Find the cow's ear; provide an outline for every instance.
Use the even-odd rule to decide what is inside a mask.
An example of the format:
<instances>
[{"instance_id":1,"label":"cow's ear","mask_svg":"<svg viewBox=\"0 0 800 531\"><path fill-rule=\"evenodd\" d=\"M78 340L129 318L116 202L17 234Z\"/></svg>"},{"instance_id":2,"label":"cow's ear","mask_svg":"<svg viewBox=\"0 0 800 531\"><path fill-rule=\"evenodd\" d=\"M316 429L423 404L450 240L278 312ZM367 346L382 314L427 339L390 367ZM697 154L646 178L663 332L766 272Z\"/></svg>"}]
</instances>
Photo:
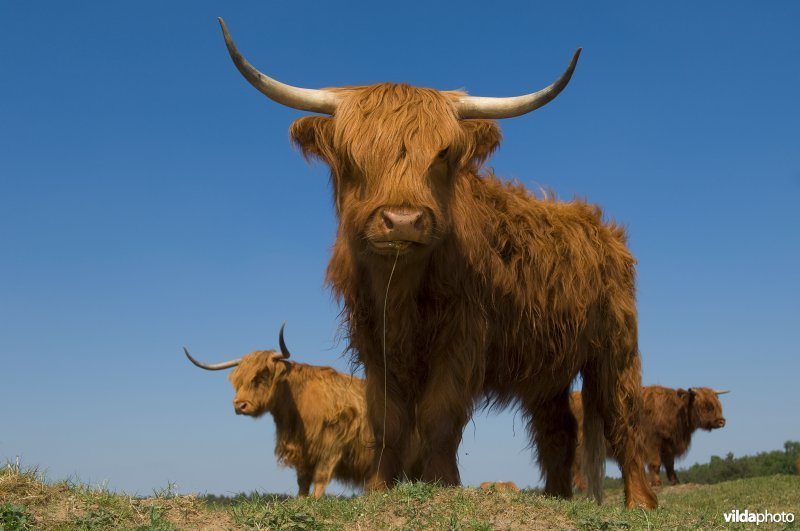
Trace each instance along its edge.
<instances>
[{"instance_id":1,"label":"cow's ear","mask_svg":"<svg viewBox=\"0 0 800 531\"><path fill-rule=\"evenodd\" d=\"M465 134L466 148L464 151L464 162L472 163L479 168L498 146L502 138L502 134L498 125L494 120L471 119L461 121L461 125Z\"/></svg>"},{"instance_id":2,"label":"cow's ear","mask_svg":"<svg viewBox=\"0 0 800 531\"><path fill-rule=\"evenodd\" d=\"M332 136L333 130L333 119L330 117L316 116L306 116L295 121L292 125L289 133L291 140L302 152L305 158L309 159L313 158L317 158L330 164L333 162Z\"/></svg>"}]
</instances>

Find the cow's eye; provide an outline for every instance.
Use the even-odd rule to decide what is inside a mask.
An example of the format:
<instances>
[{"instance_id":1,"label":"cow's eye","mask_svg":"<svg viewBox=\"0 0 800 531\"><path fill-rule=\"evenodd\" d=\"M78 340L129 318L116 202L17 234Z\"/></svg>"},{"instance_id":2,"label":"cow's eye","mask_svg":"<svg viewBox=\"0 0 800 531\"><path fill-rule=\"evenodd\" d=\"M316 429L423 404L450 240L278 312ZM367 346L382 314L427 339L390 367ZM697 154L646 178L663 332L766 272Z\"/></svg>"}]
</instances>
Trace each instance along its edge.
<instances>
[{"instance_id":1,"label":"cow's eye","mask_svg":"<svg viewBox=\"0 0 800 531\"><path fill-rule=\"evenodd\" d=\"M442 150L437 154L437 158L440 159L445 159L447 156L449 152L449 147L446 148Z\"/></svg>"}]
</instances>

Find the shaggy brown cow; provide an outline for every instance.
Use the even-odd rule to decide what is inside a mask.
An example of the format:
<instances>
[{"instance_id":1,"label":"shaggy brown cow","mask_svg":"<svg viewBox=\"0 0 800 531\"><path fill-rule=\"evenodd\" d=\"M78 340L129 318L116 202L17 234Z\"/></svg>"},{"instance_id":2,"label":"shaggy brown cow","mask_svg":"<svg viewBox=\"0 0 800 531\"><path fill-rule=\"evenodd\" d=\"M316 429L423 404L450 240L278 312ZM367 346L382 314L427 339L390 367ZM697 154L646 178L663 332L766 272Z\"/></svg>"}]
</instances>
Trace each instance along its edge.
<instances>
[{"instance_id":1,"label":"shaggy brown cow","mask_svg":"<svg viewBox=\"0 0 800 531\"><path fill-rule=\"evenodd\" d=\"M211 371L236 367L228 376L236 392L233 402L236 414L259 417L265 413L271 413L276 423L276 442L275 453L280 463L296 470L299 496L308 496L312 481L314 485L314 496L320 498L332 478L357 487L363 487L374 461L374 445L372 431L366 420L363 380L336 371L329 367L314 366L287 360L290 354L284 342L282 326L279 338L280 351L256 351L236 360L211 365L198 362L184 349L186 356L197 366Z\"/></svg>"},{"instance_id":2,"label":"shaggy brown cow","mask_svg":"<svg viewBox=\"0 0 800 531\"><path fill-rule=\"evenodd\" d=\"M604 459L603 434L611 441L625 480L626 506L656 507L657 501L643 473L638 422L641 399L635 299L635 265L622 227L602 220L601 208L579 201L566 202L536 198L519 184L504 182L480 167L500 143L501 133L494 119L520 116L549 102L567 85L578 59L578 49L562 78L539 92L513 98L486 98L392 83L316 90L288 86L258 72L239 53L221 20L229 55L245 78L269 98L293 108L332 115L300 117L291 127L290 137L306 156L329 164L339 227L326 279L341 302L351 351L365 369L368 415L380 450L370 487L385 488L403 477L459 485L457 451L465 425L482 396L498 407L514 404L525 414L545 480L545 494L572 496L571 470L577 427L569 408L569 387L578 373L583 376L586 404L593 404L585 419L588 459L593 465L593 492L599 499Z\"/></svg>"},{"instance_id":3,"label":"shaggy brown cow","mask_svg":"<svg viewBox=\"0 0 800 531\"><path fill-rule=\"evenodd\" d=\"M698 429L711 430L725 427L725 421L718 396L729 391L718 391L708 388L673 389L660 386L643 387L643 401L642 424L644 432L644 461L649 469L651 485L661 486L660 467L663 462L670 483L674 485L679 482L674 469L674 461L688 451L692 434ZM576 486L582 490L586 488L585 476L578 457L573 468L573 477ZM571 406L577 419L582 419L583 411L580 391L571 394ZM582 435L579 428L577 455L581 454Z\"/></svg>"}]
</instances>

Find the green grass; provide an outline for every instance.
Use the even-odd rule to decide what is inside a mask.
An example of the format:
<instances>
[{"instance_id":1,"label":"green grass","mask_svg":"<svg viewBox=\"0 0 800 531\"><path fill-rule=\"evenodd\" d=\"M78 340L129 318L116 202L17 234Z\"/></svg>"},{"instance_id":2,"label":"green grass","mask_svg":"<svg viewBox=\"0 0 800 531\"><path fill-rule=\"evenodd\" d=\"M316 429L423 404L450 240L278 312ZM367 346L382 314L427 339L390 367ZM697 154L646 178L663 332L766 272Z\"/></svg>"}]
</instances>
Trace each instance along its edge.
<instances>
[{"instance_id":1,"label":"green grass","mask_svg":"<svg viewBox=\"0 0 800 531\"><path fill-rule=\"evenodd\" d=\"M659 493L659 509L650 512L623 509L620 489L608 489L606 504L599 506L583 498L567 501L545 497L533 491L513 493L482 491L470 488L446 488L420 483L404 483L387 492L376 492L350 498L328 497L318 500L254 494L225 499L177 495L173 484L144 499L111 493L104 487L91 487L70 482L48 483L36 469L26 470L10 465L0 470L0 530L92 530L263 529L278 530L425 529L479 530L502 529L746 529L745 524L725 524L723 514L734 509L755 511L792 512L800 519L800 476L781 475L735 480L712 485L681 485L662 489ZM789 526L761 525L759 529L800 529L797 523Z\"/></svg>"},{"instance_id":2,"label":"green grass","mask_svg":"<svg viewBox=\"0 0 800 531\"><path fill-rule=\"evenodd\" d=\"M800 519L800 477L784 475L735 480L711 485L681 485L663 488L659 494L659 509L647 513L641 510L625 511L621 506L621 496L618 492L608 498L608 502L599 508L576 504L569 513L580 527L587 529L742 529L742 524L726 524L723 514L736 509L742 510L778 512L785 511L792 512ZM783 526L772 527L761 525L760 529L783 529ZM796 521L793 528L800 529Z\"/></svg>"}]
</instances>

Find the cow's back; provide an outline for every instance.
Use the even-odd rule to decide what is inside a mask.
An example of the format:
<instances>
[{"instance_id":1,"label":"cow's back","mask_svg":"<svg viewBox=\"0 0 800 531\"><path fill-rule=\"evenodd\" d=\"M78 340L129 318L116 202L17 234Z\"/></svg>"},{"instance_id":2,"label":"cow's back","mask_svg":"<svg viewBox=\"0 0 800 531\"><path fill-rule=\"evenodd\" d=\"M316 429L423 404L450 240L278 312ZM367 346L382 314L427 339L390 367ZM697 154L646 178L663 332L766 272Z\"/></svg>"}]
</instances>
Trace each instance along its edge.
<instances>
[{"instance_id":1,"label":"cow's back","mask_svg":"<svg viewBox=\"0 0 800 531\"><path fill-rule=\"evenodd\" d=\"M489 174L473 181L471 195L486 217L481 239L473 235L463 235L462 254L470 260L471 272L484 282L482 309L491 323L487 340L491 361L486 367L486 390L501 403L517 392L515 385L542 391L542 400L563 387L596 352L592 345L608 346L611 337L621 343L613 350L636 354L636 317L634 291L635 260L626 245L626 235L621 227L603 221L600 207L578 200L565 202L549 197L537 198L519 184L505 182ZM540 377L540 371L547 366L548 380L555 379L551 388ZM452 256L445 264L444 270L452 264ZM471 248L483 244L483 249Z\"/></svg>"}]
</instances>

